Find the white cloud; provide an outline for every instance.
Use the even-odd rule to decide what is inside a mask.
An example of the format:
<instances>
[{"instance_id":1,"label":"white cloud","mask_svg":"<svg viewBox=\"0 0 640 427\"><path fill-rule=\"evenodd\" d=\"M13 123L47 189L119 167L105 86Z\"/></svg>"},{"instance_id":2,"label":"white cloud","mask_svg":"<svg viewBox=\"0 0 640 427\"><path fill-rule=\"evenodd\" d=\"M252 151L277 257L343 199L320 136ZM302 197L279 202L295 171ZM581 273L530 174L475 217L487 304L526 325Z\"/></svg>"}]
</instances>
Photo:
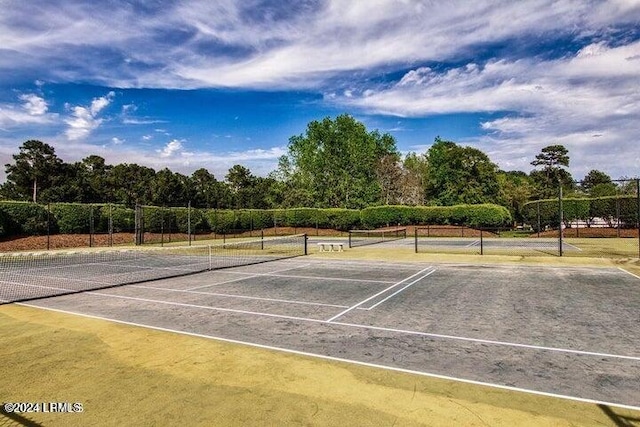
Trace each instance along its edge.
<instances>
[{"instance_id":1,"label":"white cloud","mask_svg":"<svg viewBox=\"0 0 640 427\"><path fill-rule=\"evenodd\" d=\"M164 158L173 156L177 153L183 150L183 141L176 140L174 139L166 144L166 146L161 150L157 150L160 156Z\"/></svg>"},{"instance_id":2,"label":"white cloud","mask_svg":"<svg viewBox=\"0 0 640 427\"><path fill-rule=\"evenodd\" d=\"M121 120L123 124L132 125L143 125L152 124L163 123L167 123L167 122L163 120L151 119L141 118L143 119L135 118L125 117Z\"/></svg>"},{"instance_id":3,"label":"white cloud","mask_svg":"<svg viewBox=\"0 0 640 427\"><path fill-rule=\"evenodd\" d=\"M94 98L88 107L80 106L71 107L71 116L64 120L68 127L65 133L69 140L77 140L87 137L91 132L99 127L103 123L104 119L96 117L113 101L115 95L114 91L110 91L106 96Z\"/></svg>"},{"instance_id":4,"label":"white cloud","mask_svg":"<svg viewBox=\"0 0 640 427\"><path fill-rule=\"evenodd\" d=\"M383 0L367 1L329 0L318 2L295 2L285 6L221 0L214 2L181 2L144 12L139 8L97 3L89 11L82 3L50 2L39 5L39 14L30 14L28 5L13 4L0 18L0 45L13 54L0 58L0 69L15 67L17 56L28 68L49 70L56 79L90 81L115 87L168 87L177 88L224 87L311 87L325 84L327 78L340 73L430 61L444 61L467 56L477 45L516 39L524 35L537 36L554 32L578 36L597 33L617 25L635 25L640 19L640 3L620 0L594 3L586 0L511 0L430 2ZM278 14L277 7L287 7L287 13ZM89 59L78 52L93 55ZM60 63L65 67L46 66ZM22 24L28 15L29 25ZM111 61L115 52L118 61Z\"/></svg>"},{"instance_id":5,"label":"white cloud","mask_svg":"<svg viewBox=\"0 0 640 427\"><path fill-rule=\"evenodd\" d=\"M113 137L111 140L112 144L116 145L120 145L124 143L124 140L117 137Z\"/></svg>"},{"instance_id":6,"label":"white cloud","mask_svg":"<svg viewBox=\"0 0 640 427\"><path fill-rule=\"evenodd\" d=\"M43 125L50 124L56 120L58 114L48 113L48 106L45 99L34 94L20 95L18 99L23 102L20 106L13 104L0 104L0 129L6 130L17 127L28 125Z\"/></svg>"},{"instance_id":7,"label":"white cloud","mask_svg":"<svg viewBox=\"0 0 640 427\"><path fill-rule=\"evenodd\" d=\"M640 41L615 47L600 43L588 45L575 55L553 60L541 61L533 59L508 60L492 60L481 66L473 63L441 72L425 67L417 68L408 72L394 84L369 92L326 98L333 103L354 106L365 111L392 115L418 117L439 114L474 113L500 113L501 117L484 121L479 125L488 135L466 141L482 146L500 165L516 166L526 171L532 168L527 162L512 160L525 158L532 159L545 144L560 143L568 147L576 168L574 172L579 176L598 166L614 174L637 170L638 151L636 139L640 131L640 61L628 59L640 55Z\"/></svg>"},{"instance_id":8,"label":"white cloud","mask_svg":"<svg viewBox=\"0 0 640 427\"><path fill-rule=\"evenodd\" d=\"M24 101L23 108L31 115L35 116L39 116L43 115L48 111L48 107L47 103L43 98L38 96L34 94L26 94L20 96L20 100Z\"/></svg>"}]
</instances>

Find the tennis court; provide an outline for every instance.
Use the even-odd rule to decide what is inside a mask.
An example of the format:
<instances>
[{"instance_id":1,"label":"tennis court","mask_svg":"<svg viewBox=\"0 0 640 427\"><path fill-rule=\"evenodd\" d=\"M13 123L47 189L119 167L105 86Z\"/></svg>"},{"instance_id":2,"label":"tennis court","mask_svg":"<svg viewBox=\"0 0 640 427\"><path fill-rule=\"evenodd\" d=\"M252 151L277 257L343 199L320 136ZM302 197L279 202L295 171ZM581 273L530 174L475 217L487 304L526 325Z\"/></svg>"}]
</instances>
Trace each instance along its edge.
<instances>
[{"instance_id":1,"label":"tennis court","mask_svg":"<svg viewBox=\"0 0 640 427\"><path fill-rule=\"evenodd\" d=\"M618 268L561 268L526 266L492 266L329 260L311 257L296 257L267 263L248 265L31 301L28 305L151 327L395 369L593 401L636 409L640 408L640 311L640 279ZM54 280L50 272L37 279L32 280ZM136 268L134 260L127 268ZM56 280L71 278L58 275Z\"/></svg>"},{"instance_id":2,"label":"tennis court","mask_svg":"<svg viewBox=\"0 0 640 427\"><path fill-rule=\"evenodd\" d=\"M481 245L486 249L531 251L554 252L558 252L559 244L557 239L541 239L519 238L497 238L495 237L479 239L480 238L456 238L418 237L418 250L427 250L430 248L475 249L479 249ZM563 251L580 251L580 248L567 242L562 242ZM416 244L412 238L411 241L404 240L400 241L406 245Z\"/></svg>"}]
</instances>

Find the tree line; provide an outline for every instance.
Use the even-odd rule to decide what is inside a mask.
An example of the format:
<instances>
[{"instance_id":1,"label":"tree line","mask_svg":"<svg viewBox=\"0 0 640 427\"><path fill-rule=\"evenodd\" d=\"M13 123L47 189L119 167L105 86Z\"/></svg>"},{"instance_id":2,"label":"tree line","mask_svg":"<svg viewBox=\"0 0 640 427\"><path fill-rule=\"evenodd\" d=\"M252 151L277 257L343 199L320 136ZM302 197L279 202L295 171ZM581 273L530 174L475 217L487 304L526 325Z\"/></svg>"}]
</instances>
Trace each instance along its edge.
<instances>
[{"instance_id":1,"label":"tree line","mask_svg":"<svg viewBox=\"0 0 640 427\"><path fill-rule=\"evenodd\" d=\"M463 146L438 137L425 153L412 153L402 156L391 134L371 131L347 114L310 122L305 133L290 138L287 155L280 157L277 169L265 177L256 176L243 165L234 165L221 180L204 168L198 169L189 176L166 169L158 170L132 163L109 165L101 156L91 155L76 163L66 163L56 155L53 147L40 141L31 140L24 142L10 164L5 165L6 182L0 186L0 198L10 200L31 200L43 203L52 202L115 203L127 205L146 204L161 206L184 206L188 203L195 207L225 209L263 209L304 207L360 209L380 205L404 205L449 206L459 204L495 203L507 207L516 221L521 219L523 205L530 200L557 197L560 184L567 195L586 195L594 197L627 193L634 190L617 184L604 172L592 169L578 186L567 169L569 165L568 149L561 145L548 145L530 162L534 168L529 174L522 171L502 171L479 149Z\"/></svg>"}]
</instances>

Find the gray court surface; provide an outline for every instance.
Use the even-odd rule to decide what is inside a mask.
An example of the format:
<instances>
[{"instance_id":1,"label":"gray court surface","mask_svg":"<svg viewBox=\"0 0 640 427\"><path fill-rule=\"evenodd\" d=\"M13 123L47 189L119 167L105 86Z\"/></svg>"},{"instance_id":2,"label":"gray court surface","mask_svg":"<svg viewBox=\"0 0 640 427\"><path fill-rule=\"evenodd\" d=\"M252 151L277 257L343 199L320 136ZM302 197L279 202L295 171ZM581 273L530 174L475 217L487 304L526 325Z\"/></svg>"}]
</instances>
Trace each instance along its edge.
<instances>
[{"instance_id":1,"label":"gray court surface","mask_svg":"<svg viewBox=\"0 0 640 427\"><path fill-rule=\"evenodd\" d=\"M482 245L483 249L488 251L495 250L502 253L515 252L528 252L557 253L559 249L558 238L512 238L486 237L482 239L473 237L418 237L418 252L436 251L441 250L445 252L449 250L460 252L479 253ZM361 246L362 248L392 247L415 248L415 239L412 235L404 239L393 240ZM332 239L317 237L309 237L310 251L315 250L315 245L319 242L336 242L343 243L345 248L349 247L347 238ZM563 241L562 245L563 251L574 252L582 251L579 247Z\"/></svg>"},{"instance_id":2,"label":"gray court surface","mask_svg":"<svg viewBox=\"0 0 640 427\"><path fill-rule=\"evenodd\" d=\"M252 344L466 380L638 408L640 403L640 279L620 269L562 268L523 266L497 266L339 261L300 257L287 260L32 301L30 305Z\"/></svg>"}]
</instances>

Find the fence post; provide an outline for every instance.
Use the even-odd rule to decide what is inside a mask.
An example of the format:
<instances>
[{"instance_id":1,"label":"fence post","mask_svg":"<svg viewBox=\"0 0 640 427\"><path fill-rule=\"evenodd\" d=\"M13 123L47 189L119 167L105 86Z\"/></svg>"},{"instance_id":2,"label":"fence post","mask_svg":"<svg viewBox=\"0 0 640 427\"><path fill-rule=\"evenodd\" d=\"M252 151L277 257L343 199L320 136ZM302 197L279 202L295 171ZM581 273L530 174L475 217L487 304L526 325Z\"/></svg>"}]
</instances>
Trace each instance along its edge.
<instances>
[{"instance_id":1,"label":"fence post","mask_svg":"<svg viewBox=\"0 0 640 427\"><path fill-rule=\"evenodd\" d=\"M540 235L541 222L540 217L540 200L537 200L536 204L537 208L537 236L539 239Z\"/></svg>"},{"instance_id":2,"label":"fence post","mask_svg":"<svg viewBox=\"0 0 640 427\"><path fill-rule=\"evenodd\" d=\"M562 186L560 183L559 194L559 256L562 257L563 255L563 231L562 227L563 223L563 201Z\"/></svg>"},{"instance_id":3,"label":"fence post","mask_svg":"<svg viewBox=\"0 0 640 427\"><path fill-rule=\"evenodd\" d=\"M480 228L480 245L481 253L479 254L483 255L483 230L484 229Z\"/></svg>"},{"instance_id":4,"label":"fence post","mask_svg":"<svg viewBox=\"0 0 640 427\"><path fill-rule=\"evenodd\" d=\"M188 236L188 244L190 247L192 242L191 233L191 202L189 199L188 204L188 230L187 228Z\"/></svg>"},{"instance_id":5,"label":"fence post","mask_svg":"<svg viewBox=\"0 0 640 427\"><path fill-rule=\"evenodd\" d=\"M161 247L165 246L164 245L164 217L165 209L163 206L161 209Z\"/></svg>"},{"instance_id":6,"label":"fence post","mask_svg":"<svg viewBox=\"0 0 640 427\"><path fill-rule=\"evenodd\" d=\"M109 246L112 247L113 245L113 225L112 206L110 202L109 204L109 213L108 226L109 242Z\"/></svg>"},{"instance_id":7,"label":"fence post","mask_svg":"<svg viewBox=\"0 0 640 427\"><path fill-rule=\"evenodd\" d=\"M638 256L640 260L640 178L636 178L636 186L637 208L636 229L638 232Z\"/></svg>"},{"instance_id":8,"label":"fence post","mask_svg":"<svg viewBox=\"0 0 640 427\"><path fill-rule=\"evenodd\" d=\"M51 202L47 203L47 250L50 250L50 207L50 203Z\"/></svg>"},{"instance_id":9,"label":"fence post","mask_svg":"<svg viewBox=\"0 0 640 427\"><path fill-rule=\"evenodd\" d=\"M89 248L93 247L93 238L94 228L93 209L93 205L89 205Z\"/></svg>"},{"instance_id":10,"label":"fence post","mask_svg":"<svg viewBox=\"0 0 640 427\"><path fill-rule=\"evenodd\" d=\"M141 245L143 242L143 237L142 212L142 208L138 203L135 206L135 221L134 219L135 225L135 245Z\"/></svg>"},{"instance_id":11,"label":"fence post","mask_svg":"<svg viewBox=\"0 0 640 427\"><path fill-rule=\"evenodd\" d=\"M616 199L616 233L618 238L620 238L620 202L619 195Z\"/></svg>"}]
</instances>

